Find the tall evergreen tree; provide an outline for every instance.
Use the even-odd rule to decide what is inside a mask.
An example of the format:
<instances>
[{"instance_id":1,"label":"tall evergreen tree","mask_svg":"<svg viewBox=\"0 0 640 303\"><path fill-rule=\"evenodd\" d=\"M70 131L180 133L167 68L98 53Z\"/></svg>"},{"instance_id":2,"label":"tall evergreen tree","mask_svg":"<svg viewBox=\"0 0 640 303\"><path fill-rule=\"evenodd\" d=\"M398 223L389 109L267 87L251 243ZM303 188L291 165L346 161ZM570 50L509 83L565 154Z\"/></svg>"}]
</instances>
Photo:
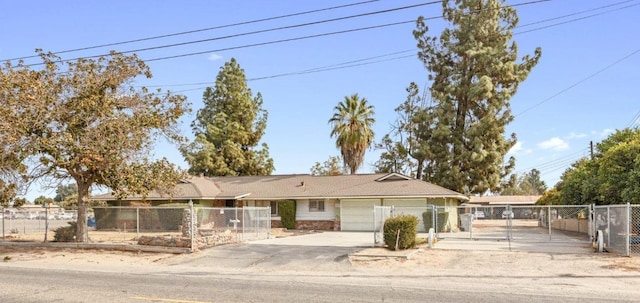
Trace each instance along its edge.
<instances>
[{"instance_id":1,"label":"tall evergreen tree","mask_svg":"<svg viewBox=\"0 0 640 303\"><path fill-rule=\"evenodd\" d=\"M439 37L427 36L428 29L423 17L419 17L414 35L418 43L419 57L430 74L432 106L426 113L424 123L432 128L427 139L431 158L426 169L424 179L463 193L480 194L499 189L501 180L513 168L515 160L512 156L505 165L505 155L516 142L515 134L505 138L505 128L513 119L509 101L516 92L520 82L524 81L541 56L541 49L536 49L533 56L525 55L519 63L517 45L512 39L512 31L518 23L517 13L512 7L504 6L504 0L444 0L443 5L443 18L452 25L443 31Z\"/></svg>"},{"instance_id":2,"label":"tall evergreen tree","mask_svg":"<svg viewBox=\"0 0 640 303\"><path fill-rule=\"evenodd\" d=\"M333 127L330 136L336 138L336 147L340 149L345 166L348 166L351 174L355 174L357 170L363 162L366 149L370 147L373 143L374 137L372 126L375 121L373 115L375 114L373 106L368 104L368 101L364 98L360 98L357 93L344 98L334 109L334 114L329 122Z\"/></svg>"},{"instance_id":3,"label":"tall evergreen tree","mask_svg":"<svg viewBox=\"0 0 640 303\"><path fill-rule=\"evenodd\" d=\"M236 60L232 58L221 67L216 79L215 86L206 88L203 97L204 107L197 112L197 116L191 125L196 139L191 143L182 147L181 152L190 166L189 170L191 174L204 174L208 176L247 175L270 175L274 169L273 161L269 156L269 151L266 143L262 143L261 148L257 148L265 131L268 113L262 107L263 101L260 92L253 98L251 89L247 85L245 74Z\"/></svg>"}]
</instances>

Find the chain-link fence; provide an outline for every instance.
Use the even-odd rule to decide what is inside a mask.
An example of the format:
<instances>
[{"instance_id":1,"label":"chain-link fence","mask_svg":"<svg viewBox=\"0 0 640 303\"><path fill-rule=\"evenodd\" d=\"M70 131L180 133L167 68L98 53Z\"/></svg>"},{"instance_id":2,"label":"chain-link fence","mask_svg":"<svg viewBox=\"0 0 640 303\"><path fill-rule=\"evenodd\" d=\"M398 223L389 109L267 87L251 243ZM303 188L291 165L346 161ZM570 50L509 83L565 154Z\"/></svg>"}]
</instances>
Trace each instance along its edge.
<instances>
[{"instance_id":1,"label":"chain-link fence","mask_svg":"<svg viewBox=\"0 0 640 303\"><path fill-rule=\"evenodd\" d=\"M209 208L188 206L178 207L174 206L168 207L93 207L87 212L88 243L139 245L185 248L200 248L227 243L269 238L271 228L271 212L269 207L219 208ZM2 211L2 241L22 241L41 242L54 241L55 230L62 227L67 227L77 219L77 212L61 210L51 211L46 209L29 211L5 207ZM73 241L74 232L69 232L66 241Z\"/></svg>"},{"instance_id":2,"label":"chain-link fence","mask_svg":"<svg viewBox=\"0 0 640 303\"><path fill-rule=\"evenodd\" d=\"M582 242L587 243L590 239L590 206L537 206L488 205L484 206L462 206L456 209L458 219L450 230L438 231L438 238L465 238L477 240L485 239L492 240L506 240L524 242L542 242L546 241L563 242Z\"/></svg>"},{"instance_id":3,"label":"chain-link fence","mask_svg":"<svg viewBox=\"0 0 640 303\"><path fill-rule=\"evenodd\" d=\"M594 206L594 219L593 226L595 237L595 241L599 250L604 250L621 254L628 256L640 254L640 205L616 205Z\"/></svg>"},{"instance_id":4,"label":"chain-link fence","mask_svg":"<svg viewBox=\"0 0 640 303\"><path fill-rule=\"evenodd\" d=\"M640 205L631 205L629 210L630 215L629 232L630 230L629 239L629 255L640 255Z\"/></svg>"},{"instance_id":5,"label":"chain-link fence","mask_svg":"<svg viewBox=\"0 0 640 303\"><path fill-rule=\"evenodd\" d=\"M53 235L53 230L62 227L69 226L69 222L75 222L78 213L75 210L53 209L42 207L35 208L0 208L2 215L2 237L0 241L42 241L46 242L54 240Z\"/></svg>"}]
</instances>

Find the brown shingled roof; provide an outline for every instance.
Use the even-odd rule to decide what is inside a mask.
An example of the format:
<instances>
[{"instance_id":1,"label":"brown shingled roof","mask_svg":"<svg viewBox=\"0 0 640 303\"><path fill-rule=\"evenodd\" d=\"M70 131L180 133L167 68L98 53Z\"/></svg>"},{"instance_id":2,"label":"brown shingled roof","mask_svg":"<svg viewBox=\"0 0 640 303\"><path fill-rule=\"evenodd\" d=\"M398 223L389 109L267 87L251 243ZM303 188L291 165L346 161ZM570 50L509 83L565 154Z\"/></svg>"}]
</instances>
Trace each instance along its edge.
<instances>
[{"instance_id":1,"label":"brown shingled roof","mask_svg":"<svg viewBox=\"0 0 640 303\"><path fill-rule=\"evenodd\" d=\"M322 176L300 175L242 176L211 177L207 178L193 177L185 181L190 185L179 184L174 198L189 199L201 199L200 197L212 199L240 199L244 198L252 200L304 199L317 198L364 198L403 197L407 198L416 197L443 197L464 200L469 199L464 195L433 184L398 174L360 174L356 175ZM150 194L146 200L158 200L159 196Z\"/></svg>"},{"instance_id":2,"label":"brown shingled roof","mask_svg":"<svg viewBox=\"0 0 640 303\"><path fill-rule=\"evenodd\" d=\"M155 190L150 192L144 200L166 200L170 197L176 199L217 199L220 193L220 191L211 180L201 177L190 177L189 179L183 180L178 184L176 186L171 194L162 194ZM115 200L114 194L110 193L92 196L91 199L99 201L104 200ZM132 196L127 198L128 200L141 199L139 196Z\"/></svg>"}]
</instances>

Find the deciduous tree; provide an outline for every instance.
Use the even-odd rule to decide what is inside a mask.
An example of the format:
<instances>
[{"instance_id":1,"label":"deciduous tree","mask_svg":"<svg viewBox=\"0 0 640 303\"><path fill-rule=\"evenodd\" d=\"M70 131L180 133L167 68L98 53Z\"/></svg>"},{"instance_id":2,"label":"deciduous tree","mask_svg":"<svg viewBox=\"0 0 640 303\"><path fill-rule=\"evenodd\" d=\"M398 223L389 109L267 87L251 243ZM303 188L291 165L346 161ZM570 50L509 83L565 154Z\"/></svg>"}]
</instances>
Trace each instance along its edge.
<instances>
[{"instance_id":1,"label":"deciduous tree","mask_svg":"<svg viewBox=\"0 0 640 303\"><path fill-rule=\"evenodd\" d=\"M63 185L59 185L56 189L56 196L52 199L56 202L60 202L64 201L67 197L78 193L77 185L73 183L69 183L71 184Z\"/></svg>"},{"instance_id":2,"label":"deciduous tree","mask_svg":"<svg viewBox=\"0 0 640 303\"><path fill-rule=\"evenodd\" d=\"M47 197L41 195L34 199L33 203L37 205L44 205L51 204L55 203L54 199Z\"/></svg>"},{"instance_id":3,"label":"deciduous tree","mask_svg":"<svg viewBox=\"0 0 640 303\"><path fill-rule=\"evenodd\" d=\"M144 195L154 188L160 190L172 188L182 175L166 158L158 161L147 158L156 139L162 136L171 142L180 142L184 139L178 134L177 121L188 109L185 97L157 90L152 92L143 87L138 89L133 86L135 78L141 76L148 78L152 76L148 66L134 55L128 56L114 52L96 59L78 59L74 61L64 61L53 54L39 51L43 64L35 69L19 61L16 66L8 61L0 71L0 93L2 100L0 139L8 152L17 160L17 167L30 165L30 178L44 177L61 182L71 179L76 182L78 193L78 220L76 241L86 240L86 209L90 188L95 185L109 187L118 197L133 194Z\"/></svg>"},{"instance_id":4,"label":"deciduous tree","mask_svg":"<svg viewBox=\"0 0 640 303\"><path fill-rule=\"evenodd\" d=\"M330 175L332 176L345 174L346 168L341 165L342 162L339 156L331 156L328 160L323 162L324 163L316 162L311 169L311 175L318 176Z\"/></svg>"}]
</instances>

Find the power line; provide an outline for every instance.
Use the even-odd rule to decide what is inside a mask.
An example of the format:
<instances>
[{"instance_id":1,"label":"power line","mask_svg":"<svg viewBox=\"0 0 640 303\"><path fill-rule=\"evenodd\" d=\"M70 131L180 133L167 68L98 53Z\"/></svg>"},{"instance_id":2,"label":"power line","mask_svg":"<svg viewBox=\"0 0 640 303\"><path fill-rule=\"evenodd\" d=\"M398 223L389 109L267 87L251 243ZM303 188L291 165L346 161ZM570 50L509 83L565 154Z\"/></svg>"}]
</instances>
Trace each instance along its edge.
<instances>
[{"instance_id":1,"label":"power line","mask_svg":"<svg viewBox=\"0 0 640 303\"><path fill-rule=\"evenodd\" d=\"M634 4L608 11L590 15L570 20L562 22L556 23L541 27L533 29L515 33L513 34L520 34L527 33L544 29L557 26L575 22L586 19L594 17L621 10L640 5L640 3L636 3L638 4Z\"/></svg>"},{"instance_id":2,"label":"power line","mask_svg":"<svg viewBox=\"0 0 640 303\"><path fill-rule=\"evenodd\" d=\"M328 68L329 66L325 66L312 69L317 71L306 70L295 72L291 72L279 74L271 76L266 76L246 80L251 81L273 78L296 75L340 69L338 68ZM613 4L595 8L590 10L589 10L571 14L558 17L555 17L538 21L524 25L527 26L534 24L538 24L546 22L550 20L554 20L568 16L571 16L594 10L605 8L617 4ZM168 86L188 86L209 84L212 82L202 82L198 83L191 83L183 84L165 85ZM382 57L399 53L411 52L416 51L413 49L409 49L394 53L381 55L377 57ZM431 20L441 18L441 16L425 18L425 20ZM366 65L380 62L389 61L388 59L374 62L361 65ZM163 60L166 58L156 58L154 59L145 60L148 61ZM348 65L342 68L356 67L360 65ZM366 58L364 59L354 60L356 61L364 61L372 58ZM180 92L196 90L197 89L189 89L187 90L183 90ZM155 85L147 87L158 87L161 85ZM636 0L630 0L619 3L623 3ZM343 65L350 62L337 64L339 65ZM531 4L529 3L523 3L517 5ZM411 56L404 56L400 58L406 58ZM215 52L219 50L207 51L210 52ZM520 28L521 26L515 27Z\"/></svg>"},{"instance_id":3,"label":"power line","mask_svg":"<svg viewBox=\"0 0 640 303\"><path fill-rule=\"evenodd\" d=\"M321 67L317 67L299 71L278 74L252 78L248 78L247 81L254 81L295 75L299 75L320 72L339 69L367 65L410 57L414 55L403 55L403 54L416 52L413 50L405 50L359 59L353 60ZM147 85L146 88L161 87L191 86L198 85L205 85L213 83L209 81L207 82L191 83L160 85ZM395 57L384 59L380 59L386 57L393 56L395 55L401 55L403 56ZM374 59L378 59L380 60L370 61Z\"/></svg>"},{"instance_id":4,"label":"power line","mask_svg":"<svg viewBox=\"0 0 640 303\"><path fill-rule=\"evenodd\" d=\"M567 162L571 163L578 159L583 157L582 155L589 149L585 148L578 151L564 156L557 159L545 162L529 167L525 169L521 169L513 173L521 174L529 171L533 169L540 169L540 170L548 168L552 168L559 165L563 165Z\"/></svg>"},{"instance_id":5,"label":"power line","mask_svg":"<svg viewBox=\"0 0 640 303\"><path fill-rule=\"evenodd\" d=\"M123 51L118 52L124 54L133 53L188 45L221 40L270 32L303 27L338 21L387 13L412 8L440 3L440 1L431 1L412 5L399 7L371 12L341 17L322 20L266 29L235 34L210 38L177 43L156 46ZM77 60L81 58L87 59L98 58L109 54L99 54L101 55L85 56L61 60L61 62L65 62ZM370 29L374 28L390 26L405 23L414 22L414 20L409 21L365 28L353 30L353 31ZM285 39L272 43L276 43L299 40L301 39ZM342 33L351 31L339 31L341 32L328 33L324 35L329 35ZM29 66L34 66L41 65L44 63L30 64ZM254 44L245 47L256 46L265 44ZM323 35L315 35L308 37L311 38L321 36ZM223 49L224 50L230 50L244 47L233 48Z\"/></svg>"},{"instance_id":6,"label":"power line","mask_svg":"<svg viewBox=\"0 0 640 303\"><path fill-rule=\"evenodd\" d=\"M639 125L640 125L640 111L638 111L627 125L627 128L633 128Z\"/></svg>"},{"instance_id":7,"label":"power line","mask_svg":"<svg viewBox=\"0 0 640 303\"><path fill-rule=\"evenodd\" d=\"M326 11L361 5L381 1L379 0L371 0L348 4L306 11L277 16L229 24L205 28L186 31L137 39L111 43L85 47L60 51L55 52L53 53L60 54L81 51L105 47L121 45L158 39L189 34L220 29L269 21L303 15ZM38 55L33 55L31 56L19 57L0 61L10 61L33 58L38 57Z\"/></svg>"},{"instance_id":8,"label":"power line","mask_svg":"<svg viewBox=\"0 0 640 303\"><path fill-rule=\"evenodd\" d=\"M618 64L640 52L640 49L638 49L619 59L599 70L578 81L547 98L539 102L517 114L514 116L520 116L525 113L549 101L562 94L596 76Z\"/></svg>"},{"instance_id":9,"label":"power line","mask_svg":"<svg viewBox=\"0 0 640 303\"><path fill-rule=\"evenodd\" d=\"M365 62L353 64L336 66L327 68L319 68L302 71L286 73L268 76L252 78L245 79L248 82L269 79L294 75L298 75L314 73L327 71L348 68L367 65L396 60L412 57L414 56L412 53L411 55L407 55L378 60L369 62ZM209 86L203 86L205 87L200 87L182 90L174 91L174 93L179 93L191 91L204 89ZM201 83L174 85L175 86L205 85L212 83L210 82L203 82ZM162 87L159 85L157 86L145 86L148 87Z\"/></svg>"},{"instance_id":10,"label":"power line","mask_svg":"<svg viewBox=\"0 0 640 303\"><path fill-rule=\"evenodd\" d=\"M144 60L146 62L158 61L163 60L206 54L208 53L226 51L253 47L260 46L276 44L287 42L303 40L314 38L329 36L347 33L362 31L381 28L405 24L412 23L416 20L410 20L408 21L403 21L378 25L345 30L326 33L311 35L283 39L244 45L210 50L190 53L177 55L168 56Z\"/></svg>"},{"instance_id":11,"label":"power line","mask_svg":"<svg viewBox=\"0 0 640 303\"><path fill-rule=\"evenodd\" d=\"M607 8L611 7L630 2L634 2L638 0L625 0L627 1L622 1L620 2L602 6L590 9L577 12L564 15L551 18L538 21L525 24L517 26L520 28L526 27L547 22L561 19L582 14ZM607 13L611 12L612 11L608 11Z\"/></svg>"},{"instance_id":12,"label":"power line","mask_svg":"<svg viewBox=\"0 0 640 303\"><path fill-rule=\"evenodd\" d=\"M280 43L334 35L346 33L380 28L416 22L414 20L410 20L378 25L339 31L299 37L238 46L219 49L169 56L144 60L147 61L157 61L197 55L213 52L225 51ZM411 6L403 7L368 13L337 18L302 24L303 25L295 25L272 29L258 31L208 39L193 41L134 50L124 51L119 53L129 53L183 45L223 39L255 33L294 27L304 26L313 24L347 19L355 17L392 11L392 10L403 9L418 6L428 5L440 3L440 1L432 1ZM552 0L536 0L517 4L509 5L512 7L528 5L551 1ZM82 58L88 59L92 58L96 58L108 55L109 54L100 54L102 55L87 56L62 60L59 62L66 62L76 60ZM43 65L43 63L36 63L27 65L24 65L28 67L33 66ZM440 19L442 16L426 18L424 20ZM476 13L487 9L481 9L470 13Z\"/></svg>"}]
</instances>

